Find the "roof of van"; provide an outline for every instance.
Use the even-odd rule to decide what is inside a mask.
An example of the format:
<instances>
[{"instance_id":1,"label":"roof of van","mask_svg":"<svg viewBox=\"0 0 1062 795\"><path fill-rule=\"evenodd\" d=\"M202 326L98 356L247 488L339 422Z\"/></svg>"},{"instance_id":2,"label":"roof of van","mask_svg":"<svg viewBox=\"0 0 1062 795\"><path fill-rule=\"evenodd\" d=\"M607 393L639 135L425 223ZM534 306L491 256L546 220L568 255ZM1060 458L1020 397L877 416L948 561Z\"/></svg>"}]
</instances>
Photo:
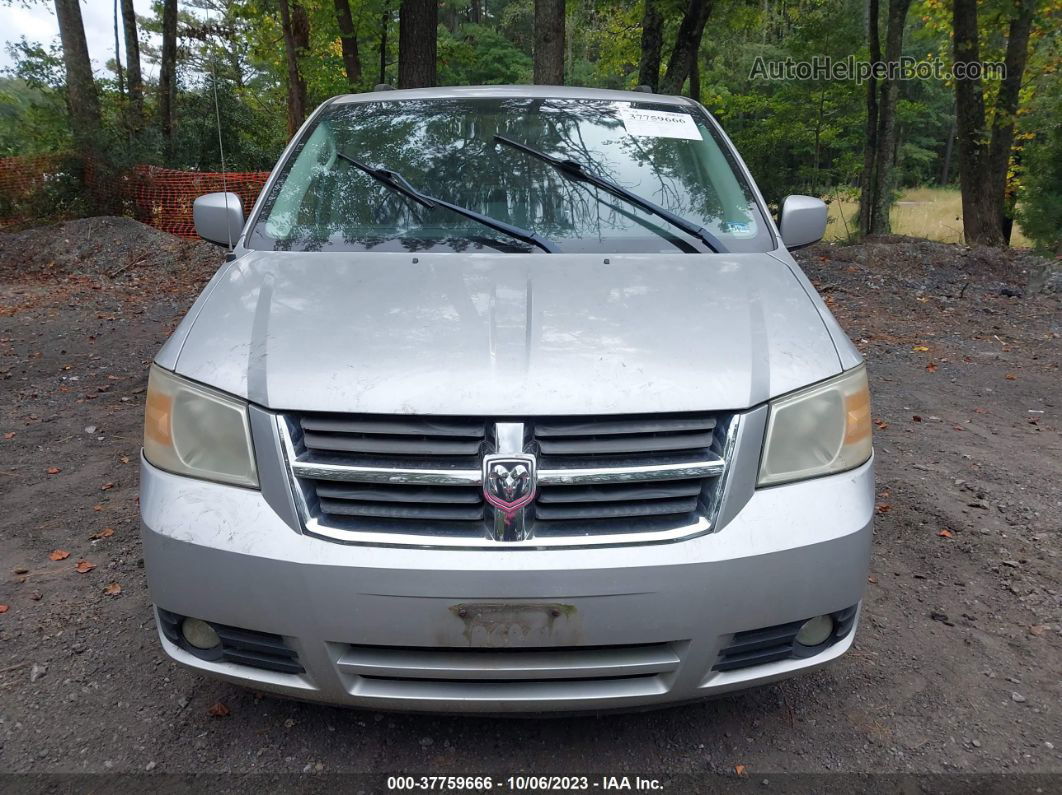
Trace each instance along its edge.
<instances>
[{"instance_id":1,"label":"roof of van","mask_svg":"<svg viewBox=\"0 0 1062 795\"><path fill-rule=\"evenodd\" d=\"M538 85L492 85L488 86L455 86L381 91L342 95L331 100L331 104L342 104L363 102L464 98L533 98L589 99L634 102L651 102L658 104L689 106L693 101L685 97L653 94L644 92L577 87Z\"/></svg>"}]
</instances>

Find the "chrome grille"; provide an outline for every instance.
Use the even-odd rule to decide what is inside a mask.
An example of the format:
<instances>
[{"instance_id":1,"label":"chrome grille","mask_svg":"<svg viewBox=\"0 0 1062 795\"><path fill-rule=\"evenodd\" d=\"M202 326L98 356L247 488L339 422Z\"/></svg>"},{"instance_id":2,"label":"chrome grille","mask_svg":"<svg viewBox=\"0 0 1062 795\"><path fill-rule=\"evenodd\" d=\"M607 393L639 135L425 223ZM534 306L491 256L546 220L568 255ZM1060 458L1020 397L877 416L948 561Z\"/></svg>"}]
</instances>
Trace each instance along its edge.
<instances>
[{"instance_id":1,"label":"chrome grille","mask_svg":"<svg viewBox=\"0 0 1062 795\"><path fill-rule=\"evenodd\" d=\"M540 420L534 423L531 448L543 469L599 469L633 465L642 467L652 465L673 467L666 476L649 482L629 482L589 484L542 483L534 508L535 520L542 522L580 522L626 518L633 519L689 516L698 510L705 488L705 474L682 467L683 462L709 461L720 457L722 441L715 437L716 418L709 416L598 418L587 417Z\"/></svg>"},{"instance_id":2,"label":"chrome grille","mask_svg":"<svg viewBox=\"0 0 1062 795\"><path fill-rule=\"evenodd\" d=\"M739 415L707 414L537 418L520 422L509 419L309 414L277 417L279 433L290 470L293 493L307 532L352 542L425 546L586 546L674 540L708 532L720 502ZM518 527L484 501L482 467L485 454L532 454L537 462L537 494L533 505L518 514Z\"/></svg>"},{"instance_id":3,"label":"chrome grille","mask_svg":"<svg viewBox=\"0 0 1062 795\"><path fill-rule=\"evenodd\" d=\"M304 415L299 417L301 457L304 463L321 467L311 480L319 514L331 520L372 519L388 521L463 523L480 524L486 518L482 489L474 482L411 481L393 473L401 469L415 474L436 471L476 469L487 448L487 425L485 421L440 418ZM357 477L359 468L384 474L372 481Z\"/></svg>"}]
</instances>

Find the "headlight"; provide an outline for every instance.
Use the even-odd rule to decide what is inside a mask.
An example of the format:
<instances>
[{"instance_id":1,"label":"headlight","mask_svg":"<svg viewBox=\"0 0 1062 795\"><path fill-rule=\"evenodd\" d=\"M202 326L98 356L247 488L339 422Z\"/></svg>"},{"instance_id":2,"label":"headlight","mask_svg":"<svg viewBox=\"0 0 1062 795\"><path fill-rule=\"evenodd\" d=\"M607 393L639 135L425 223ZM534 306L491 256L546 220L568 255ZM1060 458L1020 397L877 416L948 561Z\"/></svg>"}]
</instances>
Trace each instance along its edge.
<instances>
[{"instance_id":1,"label":"headlight","mask_svg":"<svg viewBox=\"0 0 1062 795\"><path fill-rule=\"evenodd\" d=\"M872 449L869 393L865 365L861 365L835 378L771 401L764 449L757 485L764 486L808 478L855 468L869 459Z\"/></svg>"},{"instance_id":2,"label":"headlight","mask_svg":"<svg viewBox=\"0 0 1062 795\"><path fill-rule=\"evenodd\" d=\"M149 373L145 416L144 453L148 461L157 467L177 474L243 486L258 487L258 480L251 439L246 402L183 379L153 364Z\"/></svg>"}]
</instances>

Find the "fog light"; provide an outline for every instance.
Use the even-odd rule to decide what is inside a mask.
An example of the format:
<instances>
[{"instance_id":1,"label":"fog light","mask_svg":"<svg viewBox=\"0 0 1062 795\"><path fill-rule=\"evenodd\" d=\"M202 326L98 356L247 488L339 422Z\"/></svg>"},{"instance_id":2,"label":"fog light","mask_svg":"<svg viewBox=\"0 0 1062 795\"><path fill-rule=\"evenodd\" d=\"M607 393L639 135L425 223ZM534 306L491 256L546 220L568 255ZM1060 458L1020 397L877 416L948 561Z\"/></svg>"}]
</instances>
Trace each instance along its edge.
<instances>
[{"instance_id":1,"label":"fog light","mask_svg":"<svg viewBox=\"0 0 1062 795\"><path fill-rule=\"evenodd\" d=\"M834 629L834 623L832 617L828 615L821 615L810 619L803 624L796 636L795 641L801 645L811 647L820 645L828 640Z\"/></svg>"},{"instance_id":2,"label":"fog light","mask_svg":"<svg viewBox=\"0 0 1062 795\"><path fill-rule=\"evenodd\" d=\"M185 618L181 625L181 632L187 643L196 648L203 650L209 650L219 645L220 640L217 634L207 622L193 618Z\"/></svg>"}]
</instances>

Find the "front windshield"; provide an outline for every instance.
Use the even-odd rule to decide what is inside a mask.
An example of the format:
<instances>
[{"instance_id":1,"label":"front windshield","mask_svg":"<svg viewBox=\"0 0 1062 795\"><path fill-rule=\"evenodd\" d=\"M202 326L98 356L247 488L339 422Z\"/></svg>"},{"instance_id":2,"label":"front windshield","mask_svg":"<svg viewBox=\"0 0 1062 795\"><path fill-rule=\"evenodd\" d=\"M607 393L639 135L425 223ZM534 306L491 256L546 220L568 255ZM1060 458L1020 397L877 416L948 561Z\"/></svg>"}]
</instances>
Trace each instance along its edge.
<instances>
[{"instance_id":1,"label":"front windshield","mask_svg":"<svg viewBox=\"0 0 1062 795\"><path fill-rule=\"evenodd\" d=\"M535 247L441 207L426 208L351 165L342 153L372 167L396 171L419 191L548 238L564 253L706 252L701 241L664 220L594 186L572 180L546 162L494 140L498 134L555 157L569 159L713 233L730 252L769 251L773 242L753 195L709 121L698 109L655 102L509 98L380 101L342 104L327 109L300 143L269 193L247 242L248 248L300 251L538 251Z\"/></svg>"}]
</instances>

